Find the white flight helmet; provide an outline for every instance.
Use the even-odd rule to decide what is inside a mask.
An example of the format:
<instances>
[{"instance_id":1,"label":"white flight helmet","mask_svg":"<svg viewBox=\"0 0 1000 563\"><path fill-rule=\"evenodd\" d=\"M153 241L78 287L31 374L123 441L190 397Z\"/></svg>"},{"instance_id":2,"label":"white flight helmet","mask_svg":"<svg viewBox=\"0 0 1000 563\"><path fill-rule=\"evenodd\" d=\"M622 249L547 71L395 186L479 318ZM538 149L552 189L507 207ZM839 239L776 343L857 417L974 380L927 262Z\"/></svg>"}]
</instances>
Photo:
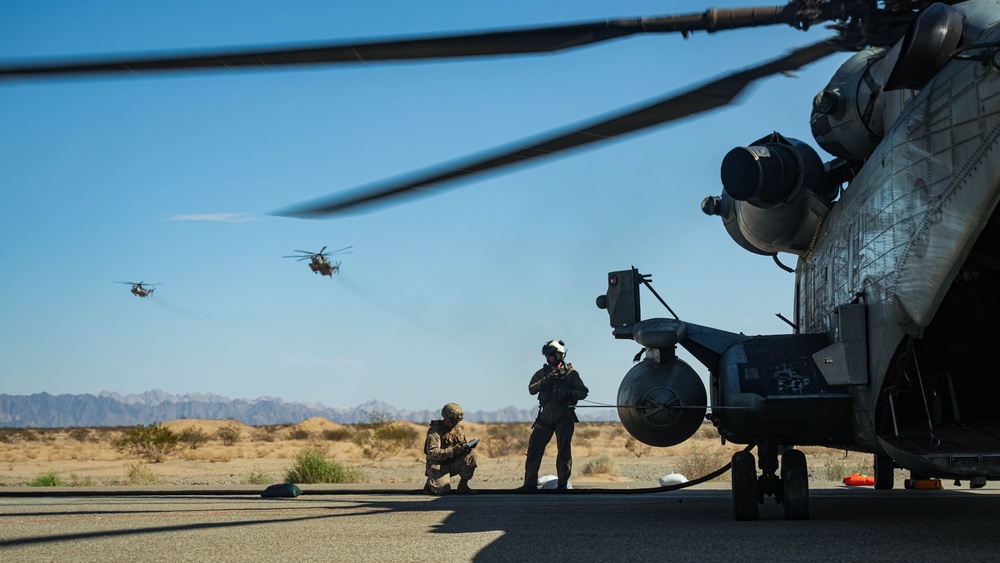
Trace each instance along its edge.
<instances>
[{"instance_id":1,"label":"white flight helmet","mask_svg":"<svg viewBox=\"0 0 1000 563\"><path fill-rule=\"evenodd\" d=\"M567 351L565 344L562 340L552 340L543 345L542 350L543 357L555 352L560 360L564 359Z\"/></svg>"}]
</instances>

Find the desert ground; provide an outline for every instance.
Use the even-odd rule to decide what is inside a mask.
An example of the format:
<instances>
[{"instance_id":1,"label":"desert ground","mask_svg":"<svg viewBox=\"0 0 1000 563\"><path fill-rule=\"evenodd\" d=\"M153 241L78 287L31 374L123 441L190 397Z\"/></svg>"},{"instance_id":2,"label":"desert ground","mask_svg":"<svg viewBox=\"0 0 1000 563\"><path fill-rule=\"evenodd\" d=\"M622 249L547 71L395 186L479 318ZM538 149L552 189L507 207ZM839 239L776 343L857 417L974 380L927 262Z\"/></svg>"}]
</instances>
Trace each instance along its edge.
<instances>
[{"instance_id":1,"label":"desert ground","mask_svg":"<svg viewBox=\"0 0 1000 563\"><path fill-rule=\"evenodd\" d=\"M399 421L381 421L373 424L341 425L322 418L312 418L293 425L251 426L232 420L173 420L157 425L181 439L170 452L144 455L120 444L133 427L36 429L0 428L0 487L59 485L75 487L102 486L195 485L224 486L283 482L302 452L320 453L322 458L361 472L361 482L399 484L401 488L419 488L423 482L424 457L422 451L427 426ZM661 476L677 472L692 480L724 466L741 445L723 444L714 428L706 423L689 441L669 448L655 448L634 441L618 422L578 423L573 445L574 473L571 482L580 485L614 482L643 487L656 487ZM520 484L530 423L461 423L467 437L482 439L477 451L479 466L474 481L498 487L509 484L512 488ZM837 482L853 472L872 474L871 455L806 446L811 482ZM541 475L555 474L555 445L553 440L542 463ZM728 481L727 472L715 480Z\"/></svg>"}]
</instances>

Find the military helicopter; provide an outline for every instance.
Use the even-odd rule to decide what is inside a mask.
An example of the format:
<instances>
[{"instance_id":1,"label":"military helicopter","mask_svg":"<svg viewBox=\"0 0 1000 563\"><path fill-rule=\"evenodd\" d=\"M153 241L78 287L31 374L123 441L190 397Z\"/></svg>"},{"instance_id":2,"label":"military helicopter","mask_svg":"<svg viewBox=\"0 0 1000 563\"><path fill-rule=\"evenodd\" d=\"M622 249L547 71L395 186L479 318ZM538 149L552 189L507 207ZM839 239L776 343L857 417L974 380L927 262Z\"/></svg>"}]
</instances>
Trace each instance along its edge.
<instances>
[{"instance_id":1,"label":"military helicopter","mask_svg":"<svg viewBox=\"0 0 1000 563\"><path fill-rule=\"evenodd\" d=\"M780 262L779 253L796 256L792 334L749 336L670 318L642 318L639 291L652 281L636 268L611 272L597 306L607 309L614 337L638 342L646 356L627 373L618 392L618 414L630 434L649 445L670 446L688 439L707 416L723 439L748 446L732 458L734 517L754 521L767 496L782 504L786 519L809 518L809 487L805 457L795 446L817 445L871 453L875 463L875 488L893 488L893 468L909 470L914 484L929 478L965 480L974 488L1000 478L1000 378L994 377L988 351L999 332L994 319L1000 311L1000 217L995 216L1000 187L1000 6L995 0L931 2L924 0L793 0L783 5L490 32L275 50L237 50L203 55L7 66L0 69L0 79L112 72L139 73L158 70L393 61L553 52L639 34L708 32L780 24L806 31L824 26L836 34L777 58L639 107L489 153L291 207L281 213L297 217L322 217L383 203L489 171L496 171L690 117L731 103L751 83L778 74L788 74L835 52L854 52L815 97L810 122L815 142L831 156L827 159L802 141L770 132L722 157L722 194L704 199L702 211L720 217L727 232L742 249ZM681 345L710 371L708 391L692 368L675 355Z\"/></svg>"},{"instance_id":2,"label":"military helicopter","mask_svg":"<svg viewBox=\"0 0 1000 563\"><path fill-rule=\"evenodd\" d=\"M323 246L319 252L296 250L294 251L300 254L295 255L283 256L283 258L294 258L298 261L310 260L310 269L315 273L330 277L339 272L341 262L332 263L329 259L329 255L345 254L350 253L351 246L345 247L336 251L324 252L327 247Z\"/></svg>"},{"instance_id":3,"label":"military helicopter","mask_svg":"<svg viewBox=\"0 0 1000 563\"><path fill-rule=\"evenodd\" d=\"M144 282L133 282L123 281L118 283L131 285L131 293L138 297L145 298L151 295L155 290L155 284L147 284Z\"/></svg>"}]
</instances>

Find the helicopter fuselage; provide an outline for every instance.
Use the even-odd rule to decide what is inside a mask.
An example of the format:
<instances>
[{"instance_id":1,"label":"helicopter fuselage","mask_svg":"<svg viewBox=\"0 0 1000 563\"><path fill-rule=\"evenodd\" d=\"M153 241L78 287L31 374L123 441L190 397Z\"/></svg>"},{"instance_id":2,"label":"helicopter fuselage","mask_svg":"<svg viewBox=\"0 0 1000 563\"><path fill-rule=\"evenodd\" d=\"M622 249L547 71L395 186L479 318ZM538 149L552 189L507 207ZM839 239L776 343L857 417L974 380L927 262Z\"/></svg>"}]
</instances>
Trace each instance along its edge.
<instances>
[{"instance_id":1,"label":"helicopter fuselage","mask_svg":"<svg viewBox=\"0 0 1000 563\"><path fill-rule=\"evenodd\" d=\"M993 281L1000 259L991 237L995 209L1000 198L1000 63L994 48L984 48L985 60L952 59L904 108L826 218L812 253L800 258L796 275L796 324L803 333L828 333L836 340L833 348L814 356L820 366L837 364L834 353L853 349L855 355L867 351L853 370L826 369L827 378L844 385L853 398L855 447L887 455L918 474L954 478L984 475L1000 477L1000 411L981 395L1000 392L992 363L983 358L996 340L997 332L993 325L1000 303L992 298L999 286ZM863 305L863 322L844 327L841 311L852 304ZM995 26L978 37L965 38L968 44L1000 43L1000 28ZM840 344L861 338L864 346ZM976 12L965 15L975 25ZM838 361L849 362L850 351Z\"/></svg>"},{"instance_id":2,"label":"helicopter fuselage","mask_svg":"<svg viewBox=\"0 0 1000 563\"><path fill-rule=\"evenodd\" d=\"M336 269L333 264L325 260L320 260L314 259L309 264L310 268L314 273L318 273L324 276L332 276Z\"/></svg>"}]
</instances>

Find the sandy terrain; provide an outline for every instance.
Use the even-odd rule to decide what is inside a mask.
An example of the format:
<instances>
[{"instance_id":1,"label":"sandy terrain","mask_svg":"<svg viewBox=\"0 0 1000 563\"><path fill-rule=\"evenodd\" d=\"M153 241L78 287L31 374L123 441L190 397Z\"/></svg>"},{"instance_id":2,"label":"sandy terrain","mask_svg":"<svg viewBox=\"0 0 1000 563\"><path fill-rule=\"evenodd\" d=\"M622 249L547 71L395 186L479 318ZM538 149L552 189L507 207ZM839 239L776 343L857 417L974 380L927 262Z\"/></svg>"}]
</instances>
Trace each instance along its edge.
<instances>
[{"instance_id":1,"label":"sandy terrain","mask_svg":"<svg viewBox=\"0 0 1000 563\"><path fill-rule=\"evenodd\" d=\"M426 426L402 422L387 424L393 431L375 439L373 425L342 425L316 417L294 425L253 427L231 420L176 420L161 425L190 440L158 462L116 448L114 444L129 428L24 429L0 428L0 487L23 486L43 476L55 476L66 486L216 485L265 484L284 481L285 473L294 466L296 454L311 449L348 467L361 469L370 483L397 483L418 488L424 480L422 448ZM675 471L693 479L726 465L732 453L743 447L733 444L722 445L713 427L706 425L690 440L672 448L653 448L634 442L619 423L580 423L574 439L574 483L625 482L641 487L653 487L659 477ZM462 422L467 438L481 437L476 481L517 486L523 475L523 454L531 424L482 424ZM821 448L805 448L813 481L836 481L855 471L871 474L871 456ZM541 474L554 474L555 445L552 441L543 462Z\"/></svg>"}]
</instances>

